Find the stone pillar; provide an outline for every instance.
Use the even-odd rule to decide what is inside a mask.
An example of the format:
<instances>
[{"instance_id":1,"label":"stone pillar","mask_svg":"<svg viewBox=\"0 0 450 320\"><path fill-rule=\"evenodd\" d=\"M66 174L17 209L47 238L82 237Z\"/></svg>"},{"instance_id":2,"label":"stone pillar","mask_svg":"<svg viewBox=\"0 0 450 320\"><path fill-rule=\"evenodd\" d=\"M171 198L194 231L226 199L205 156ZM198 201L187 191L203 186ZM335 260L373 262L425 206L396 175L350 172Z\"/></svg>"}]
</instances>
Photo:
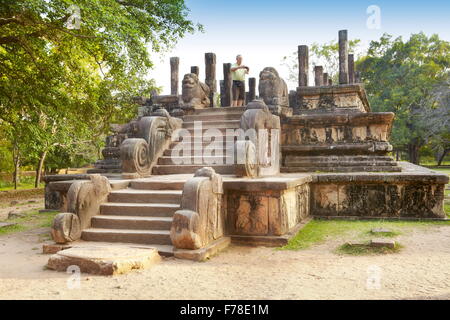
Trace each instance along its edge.
<instances>
[{"instance_id":1,"label":"stone pillar","mask_svg":"<svg viewBox=\"0 0 450 320\"><path fill-rule=\"evenodd\" d=\"M256 99L256 78L251 77L253 78L249 78L249 102L250 102Z\"/></svg>"},{"instance_id":2,"label":"stone pillar","mask_svg":"<svg viewBox=\"0 0 450 320\"><path fill-rule=\"evenodd\" d=\"M349 54L348 57L348 65L349 83L351 84L355 82L354 63L354 54Z\"/></svg>"},{"instance_id":3,"label":"stone pillar","mask_svg":"<svg viewBox=\"0 0 450 320\"><path fill-rule=\"evenodd\" d=\"M220 103L221 107L225 106L224 101L225 91L225 87L224 80L220 80Z\"/></svg>"},{"instance_id":4,"label":"stone pillar","mask_svg":"<svg viewBox=\"0 0 450 320\"><path fill-rule=\"evenodd\" d=\"M316 87L324 85L323 84L323 67L321 66L315 66L314 69L315 81L315 85Z\"/></svg>"},{"instance_id":5,"label":"stone pillar","mask_svg":"<svg viewBox=\"0 0 450 320\"><path fill-rule=\"evenodd\" d=\"M299 77L299 86L308 86L309 61L309 51L308 46L304 45L300 45L299 47L298 45L298 55Z\"/></svg>"},{"instance_id":6,"label":"stone pillar","mask_svg":"<svg viewBox=\"0 0 450 320\"><path fill-rule=\"evenodd\" d=\"M328 85L331 86L333 85L333 81L330 77L328 80Z\"/></svg>"},{"instance_id":7,"label":"stone pillar","mask_svg":"<svg viewBox=\"0 0 450 320\"><path fill-rule=\"evenodd\" d=\"M197 75L198 78L199 76L199 67L197 66L191 66L191 73L193 73Z\"/></svg>"},{"instance_id":8,"label":"stone pillar","mask_svg":"<svg viewBox=\"0 0 450 320\"><path fill-rule=\"evenodd\" d=\"M179 57L172 57L170 58L171 76L171 95L178 95L179 77Z\"/></svg>"},{"instance_id":9,"label":"stone pillar","mask_svg":"<svg viewBox=\"0 0 450 320\"><path fill-rule=\"evenodd\" d=\"M326 86L328 85L328 79L329 81L328 74L329 73L323 73L323 85Z\"/></svg>"},{"instance_id":10,"label":"stone pillar","mask_svg":"<svg viewBox=\"0 0 450 320\"><path fill-rule=\"evenodd\" d=\"M349 82L348 67L348 39L347 30L340 30L339 33L339 84L348 84Z\"/></svg>"},{"instance_id":11,"label":"stone pillar","mask_svg":"<svg viewBox=\"0 0 450 320\"><path fill-rule=\"evenodd\" d=\"M224 94L223 98L222 107L226 107L231 106L232 98L233 100L232 93L232 82L231 67L231 63L225 63L223 64L224 82Z\"/></svg>"},{"instance_id":12,"label":"stone pillar","mask_svg":"<svg viewBox=\"0 0 450 320\"><path fill-rule=\"evenodd\" d=\"M207 84L210 89L210 106L213 107L215 106L216 93L217 89L216 74L216 57L215 53L205 53L205 80L206 86Z\"/></svg>"}]
</instances>

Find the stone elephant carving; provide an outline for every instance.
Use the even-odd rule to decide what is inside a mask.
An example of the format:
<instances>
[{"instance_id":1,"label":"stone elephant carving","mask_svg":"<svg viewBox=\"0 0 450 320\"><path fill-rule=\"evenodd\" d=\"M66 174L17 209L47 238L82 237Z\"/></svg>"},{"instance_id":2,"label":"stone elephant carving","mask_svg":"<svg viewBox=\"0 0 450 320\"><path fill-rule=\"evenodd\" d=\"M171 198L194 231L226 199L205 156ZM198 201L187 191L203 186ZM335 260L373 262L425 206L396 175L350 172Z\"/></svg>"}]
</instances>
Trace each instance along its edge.
<instances>
[{"instance_id":1,"label":"stone elephant carving","mask_svg":"<svg viewBox=\"0 0 450 320\"><path fill-rule=\"evenodd\" d=\"M185 183L182 196L181 209L175 212L173 219L170 235L173 245L179 249L189 249L194 250L204 247L213 241L221 238L224 234L224 218L222 212L222 205L223 185L221 176L209 167L205 167L196 171L194 176Z\"/></svg>"},{"instance_id":2,"label":"stone elephant carving","mask_svg":"<svg viewBox=\"0 0 450 320\"><path fill-rule=\"evenodd\" d=\"M106 201L108 195L111 191L110 183L106 177L96 174L92 174L89 181L76 181L72 183L67 194L68 208L68 212L58 214L53 221L51 233L55 242L60 243L65 243L77 240L81 237L81 231L91 226L91 218L100 213L100 204Z\"/></svg>"},{"instance_id":3,"label":"stone elephant carving","mask_svg":"<svg viewBox=\"0 0 450 320\"><path fill-rule=\"evenodd\" d=\"M177 118L171 117L167 110L163 109L159 109L149 117L143 117L135 123L136 128L136 133L134 137L125 139L121 145L120 150L123 172L126 174L136 174L139 176L151 175L151 170L157 159L168 146L170 144L172 136L177 129L181 128L182 120Z\"/></svg>"},{"instance_id":4,"label":"stone elephant carving","mask_svg":"<svg viewBox=\"0 0 450 320\"><path fill-rule=\"evenodd\" d=\"M281 141L280 132L280 118L272 114L263 100L254 100L247 105L246 110L241 117L240 123L240 127L250 140L238 140L236 144L237 163L236 170L236 175L241 176L254 177L279 174L280 165L280 145Z\"/></svg>"}]
</instances>

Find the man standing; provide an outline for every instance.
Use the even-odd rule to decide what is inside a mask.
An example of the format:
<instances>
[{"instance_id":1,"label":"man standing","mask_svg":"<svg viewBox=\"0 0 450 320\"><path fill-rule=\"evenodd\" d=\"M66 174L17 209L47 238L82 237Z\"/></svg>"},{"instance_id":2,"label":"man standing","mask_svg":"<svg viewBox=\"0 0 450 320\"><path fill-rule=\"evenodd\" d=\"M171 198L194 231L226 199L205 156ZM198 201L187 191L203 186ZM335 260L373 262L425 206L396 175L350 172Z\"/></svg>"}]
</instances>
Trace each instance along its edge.
<instances>
[{"instance_id":1,"label":"man standing","mask_svg":"<svg viewBox=\"0 0 450 320\"><path fill-rule=\"evenodd\" d=\"M242 56L238 54L236 58L236 62L231 66L231 70L233 83L232 90L233 98L232 105L233 107L238 106L243 106L245 99L245 75L249 73L249 68L242 64Z\"/></svg>"}]
</instances>

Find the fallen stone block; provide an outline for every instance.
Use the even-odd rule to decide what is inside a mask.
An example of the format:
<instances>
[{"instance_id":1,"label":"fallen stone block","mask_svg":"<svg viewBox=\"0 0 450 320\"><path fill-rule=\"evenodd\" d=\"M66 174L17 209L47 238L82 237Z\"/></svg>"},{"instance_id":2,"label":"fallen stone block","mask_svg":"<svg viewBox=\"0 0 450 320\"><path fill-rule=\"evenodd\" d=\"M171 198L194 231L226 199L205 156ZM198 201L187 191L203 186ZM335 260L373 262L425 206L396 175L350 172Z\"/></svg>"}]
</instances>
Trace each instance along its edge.
<instances>
[{"instance_id":1,"label":"fallen stone block","mask_svg":"<svg viewBox=\"0 0 450 320\"><path fill-rule=\"evenodd\" d=\"M13 211L12 211L8 213L8 219L12 219L24 217L26 215L24 214L19 212Z\"/></svg>"},{"instance_id":2,"label":"fallen stone block","mask_svg":"<svg viewBox=\"0 0 450 320\"><path fill-rule=\"evenodd\" d=\"M376 234L387 234L392 233L392 230L384 228L373 228L371 231L371 233Z\"/></svg>"},{"instance_id":3,"label":"fallen stone block","mask_svg":"<svg viewBox=\"0 0 450 320\"><path fill-rule=\"evenodd\" d=\"M377 239L372 239L370 242L370 246L373 247L380 247L395 248L396 244L397 243L393 240Z\"/></svg>"},{"instance_id":4,"label":"fallen stone block","mask_svg":"<svg viewBox=\"0 0 450 320\"><path fill-rule=\"evenodd\" d=\"M44 244L43 247L43 254L54 254L62 250L64 250L72 248L72 246L70 245L52 244Z\"/></svg>"},{"instance_id":5,"label":"fallen stone block","mask_svg":"<svg viewBox=\"0 0 450 320\"><path fill-rule=\"evenodd\" d=\"M90 247L75 247L60 251L50 257L47 266L50 269L58 271L66 271L69 266L75 265L79 267L81 272L100 275L112 275L123 274L135 269L144 269L158 263L161 259L156 248L142 248L118 246L110 246L106 247L96 246Z\"/></svg>"},{"instance_id":6,"label":"fallen stone block","mask_svg":"<svg viewBox=\"0 0 450 320\"><path fill-rule=\"evenodd\" d=\"M16 225L16 223L12 223L0 222L0 228L2 228Z\"/></svg>"}]
</instances>

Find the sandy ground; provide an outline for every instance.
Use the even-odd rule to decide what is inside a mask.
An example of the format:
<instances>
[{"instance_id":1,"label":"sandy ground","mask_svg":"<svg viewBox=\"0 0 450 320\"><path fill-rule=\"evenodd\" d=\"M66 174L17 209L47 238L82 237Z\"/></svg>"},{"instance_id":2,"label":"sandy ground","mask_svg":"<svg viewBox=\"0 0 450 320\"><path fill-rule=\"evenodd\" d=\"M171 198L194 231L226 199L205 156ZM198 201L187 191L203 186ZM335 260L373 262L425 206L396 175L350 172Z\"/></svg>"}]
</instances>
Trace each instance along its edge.
<instances>
[{"instance_id":1,"label":"sandy ground","mask_svg":"<svg viewBox=\"0 0 450 320\"><path fill-rule=\"evenodd\" d=\"M49 256L41 254L42 244L40 235L48 229L39 229L0 237L0 299L450 299L450 226L434 226L430 228L419 228L397 238L405 247L400 253L380 256L339 256L332 251L346 239L334 239L301 251L279 251L272 248L256 248L233 246L209 261L200 263L169 258L148 270L136 271L125 275L110 277L95 276L82 274L80 287L70 289L70 274L43 269ZM369 281L375 271L379 274L374 283Z\"/></svg>"}]
</instances>

